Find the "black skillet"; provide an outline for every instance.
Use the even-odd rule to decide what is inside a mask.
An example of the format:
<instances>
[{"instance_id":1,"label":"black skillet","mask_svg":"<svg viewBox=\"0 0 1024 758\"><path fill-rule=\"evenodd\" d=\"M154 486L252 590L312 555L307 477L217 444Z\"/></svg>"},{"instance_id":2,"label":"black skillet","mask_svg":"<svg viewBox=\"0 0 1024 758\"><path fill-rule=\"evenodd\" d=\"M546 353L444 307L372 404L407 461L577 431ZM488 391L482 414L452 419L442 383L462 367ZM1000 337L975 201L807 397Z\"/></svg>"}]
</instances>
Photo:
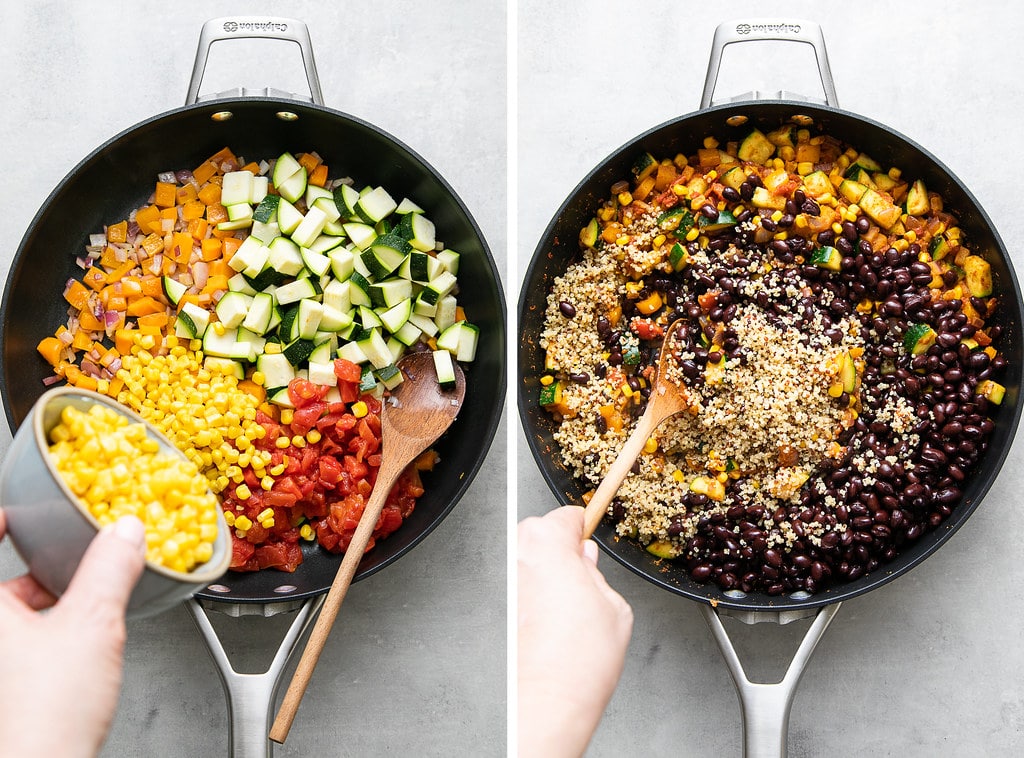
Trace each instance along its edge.
<instances>
[{"instance_id":1,"label":"black skillet","mask_svg":"<svg viewBox=\"0 0 1024 758\"><path fill-rule=\"evenodd\" d=\"M870 591L909 571L941 547L975 510L994 481L1011 446L1021 412L1022 326L1024 319L1020 290L1008 253L989 217L963 183L931 153L901 134L864 116L838 109L820 27L808 21L752 20L722 24L716 31L701 110L660 125L636 137L597 165L569 195L544 231L525 276L519 298L518 396L519 412L532 453L550 489L562 504L580 504L585 488L558 462L550 415L536 403L545 357L538 345L550 285L579 254L578 235L615 182L627 176L637 156L646 151L656 156L692 153L709 134L724 142L743 138L754 126L766 132L790 121L815 123L822 133L834 135L887 165L901 166L905 175L923 178L928 188L942 194L976 249L990 261L1001 312L995 321L1005 327L1000 346L1009 363L999 380L1007 389L986 454L966 485L962 499L946 522L900 553L894 561L857 580L811 595L800 593L779 597L730 591L692 581L684 565L656 559L635 542L618 538L607 519L598 529L594 539L619 563L659 587L699 602L728 661L745 707L744 745L748 755L784 754L788 702L784 708L778 693L751 690L715 611L725 611L750 623L770 620L784 623L795 618L818 615L791 670L797 675L788 681L794 688L800 671L842 601ZM794 99L754 99L711 107L722 49L730 43L758 39L799 41L814 46L826 95L825 106ZM767 708L771 713L771 729L755 722Z\"/></svg>"},{"instance_id":2,"label":"black skillet","mask_svg":"<svg viewBox=\"0 0 1024 758\"><path fill-rule=\"evenodd\" d=\"M20 424L44 388L43 379L51 372L35 351L36 343L67 318L60 294L67 279L81 273L75 262L93 233L145 203L159 172L194 167L225 145L248 159L275 157L285 151L317 151L334 172L343 172L361 184L381 184L397 197L410 197L429 212L441 241L461 253L459 301L481 332L476 360L466 366L468 389L463 413L436 447L443 462L424 478L425 493L402 528L371 550L361 563L356 581L380 570L408 552L442 521L463 495L481 466L500 420L505 388L505 304L496 265L475 220L443 177L405 144L369 123L323 106L306 26L292 19L233 17L209 21L203 28L187 102L196 101L210 43L234 37L261 37L290 40L300 45L315 103L298 101L293 95L217 97L152 117L111 138L79 163L51 193L34 218L14 257L0 308L0 392L12 431ZM342 557L307 546L302 565L294 572L230 573L198 594L203 605L235 615L266 615L301 608L269 675L275 678L306 623L312 620L335 575ZM236 755L263 755L267 748L265 717L270 704L252 703L248 692L233 693L233 672L205 615L194 601L192 611L218 662L232 702L232 748Z\"/></svg>"}]
</instances>

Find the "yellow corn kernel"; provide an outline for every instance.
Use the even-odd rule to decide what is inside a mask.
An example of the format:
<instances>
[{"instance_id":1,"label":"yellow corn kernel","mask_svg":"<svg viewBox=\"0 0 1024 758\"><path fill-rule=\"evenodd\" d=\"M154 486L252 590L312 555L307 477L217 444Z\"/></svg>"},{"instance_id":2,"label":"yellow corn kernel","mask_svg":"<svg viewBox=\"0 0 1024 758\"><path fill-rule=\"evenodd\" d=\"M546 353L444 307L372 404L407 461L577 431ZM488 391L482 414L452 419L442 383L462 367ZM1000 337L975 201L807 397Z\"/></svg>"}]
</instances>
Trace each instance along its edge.
<instances>
[{"instance_id":1,"label":"yellow corn kernel","mask_svg":"<svg viewBox=\"0 0 1024 758\"><path fill-rule=\"evenodd\" d=\"M260 485L262 489L269 492L272 488L275 480L269 476L263 476L260 481Z\"/></svg>"},{"instance_id":2,"label":"yellow corn kernel","mask_svg":"<svg viewBox=\"0 0 1024 758\"><path fill-rule=\"evenodd\" d=\"M653 245L655 248L659 248L665 243L666 239L665 235L660 234L655 237L653 241Z\"/></svg>"},{"instance_id":3,"label":"yellow corn kernel","mask_svg":"<svg viewBox=\"0 0 1024 758\"><path fill-rule=\"evenodd\" d=\"M225 511L224 514L225 519L229 526L234 526L235 522L235 514L230 511Z\"/></svg>"},{"instance_id":4,"label":"yellow corn kernel","mask_svg":"<svg viewBox=\"0 0 1024 758\"><path fill-rule=\"evenodd\" d=\"M291 439L292 446L299 448L304 448L306 444L305 438L300 435L294 435Z\"/></svg>"},{"instance_id":5,"label":"yellow corn kernel","mask_svg":"<svg viewBox=\"0 0 1024 758\"><path fill-rule=\"evenodd\" d=\"M706 136L703 141L703 145L705 149L717 149L720 144L716 138L712 136Z\"/></svg>"},{"instance_id":6,"label":"yellow corn kernel","mask_svg":"<svg viewBox=\"0 0 1024 758\"><path fill-rule=\"evenodd\" d=\"M269 518L273 518L274 514L273 508L267 507L257 515L257 520L261 522L265 521Z\"/></svg>"},{"instance_id":7,"label":"yellow corn kernel","mask_svg":"<svg viewBox=\"0 0 1024 758\"><path fill-rule=\"evenodd\" d=\"M274 477L279 476L285 472L286 468L286 464L281 463L269 469L269 474Z\"/></svg>"},{"instance_id":8,"label":"yellow corn kernel","mask_svg":"<svg viewBox=\"0 0 1024 758\"><path fill-rule=\"evenodd\" d=\"M673 479L677 482L681 483L685 481L685 476L681 470L677 469L672 472Z\"/></svg>"},{"instance_id":9,"label":"yellow corn kernel","mask_svg":"<svg viewBox=\"0 0 1024 758\"><path fill-rule=\"evenodd\" d=\"M263 386L265 383L265 375L259 371L255 371L250 378L253 383L259 386Z\"/></svg>"},{"instance_id":10,"label":"yellow corn kernel","mask_svg":"<svg viewBox=\"0 0 1024 758\"><path fill-rule=\"evenodd\" d=\"M658 450L658 443L656 438L652 436L647 439L643 448L643 452L648 454L652 454Z\"/></svg>"},{"instance_id":11,"label":"yellow corn kernel","mask_svg":"<svg viewBox=\"0 0 1024 758\"><path fill-rule=\"evenodd\" d=\"M674 194L678 196L682 196L686 193L687 189L684 185L675 184L670 188Z\"/></svg>"},{"instance_id":12,"label":"yellow corn kernel","mask_svg":"<svg viewBox=\"0 0 1024 758\"><path fill-rule=\"evenodd\" d=\"M240 500L247 500L251 496L251 492L249 488L246 484L242 483L237 486L235 490L235 496Z\"/></svg>"},{"instance_id":13,"label":"yellow corn kernel","mask_svg":"<svg viewBox=\"0 0 1024 758\"><path fill-rule=\"evenodd\" d=\"M615 239L615 244L620 246L628 244L630 241L630 237L627 235L621 235Z\"/></svg>"},{"instance_id":14,"label":"yellow corn kernel","mask_svg":"<svg viewBox=\"0 0 1024 758\"><path fill-rule=\"evenodd\" d=\"M293 409L286 408L281 410L280 416L280 420L282 424L288 425L292 423L294 417L294 413Z\"/></svg>"},{"instance_id":15,"label":"yellow corn kernel","mask_svg":"<svg viewBox=\"0 0 1024 758\"><path fill-rule=\"evenodd\" d=\"M692 227L687 233L685 238L687 242L691 242L697 239L699 235L699 231L697 227Z\"/></svg>"},{"instance_id":16,"label":"yellow corn kernel","mask_svg":"<svg viewBox=\"0 0 1024 758\"><path fill-rule=\"evenodd\" d=\"M366 403L362 401L358 401L351 405L351 413L357 418L364 418L368 413L368 408Z\"/></svg>"},{"instance_id":17,"label":"yellow corn kernel","mask_svg":"<svg viewBox=\"0 0 1024 758\"><path fill-rule=\"evenodd\" d=\"M289 448L291 444L290 440L287 436L283 435L275 439L275 447L279 449L284 449Z\"/></svg>"},{"instance_id":18,"label":"yellow corn kernel","mask_svg":"<svg viewBox=\"0 0 1024 758\"><path fill-rule=\"evenodd\" d=\"M814 172L814 164L810 162L798 162L797 165L797 173L802 176L806 176Z\"/></svg>"},{"instance_id":19,"label":"yellow corn kernel","mask_svg":"<svg viewBox=\"0 0 1024 758\"><path fill-rule=\"evenodd\" d=\"M631 193L627 191L619 193L617 197L619 204L625 206L631 204L633 200Z\"/></svg>"},{"instance_id":20,"label":"yellow corn kernel","mask_svg":"<svg viewBox=\"0 0 1024 758\"><path fill-rule=\"evenodd\" d=\"M543 375L540 380L540 384L544 386L548 386L552 384L554 380L553 376L549 375Z\"/></svg>"},{"instance_id":21,"label":"yellow corn kernel","mask_svg":"<svg viewBox=\"0 0 1024 758\"><path fill-rule=\"evenodd\" d=\"M253 524L251 520L245 515L240 515L235 520L235 527L240 530L247 531L251 528Z\"/></svg>"},{"instance_id":22,"label":"yellow corn kernel","mask_svg":"<svg viewBox=\"0 0 1024 758\"><path fill-rule=\"evenodd\" d=\"M306 440L311 444L315 444L321 441L322 437L321 432L317 429L314 428L309 431L306 436Z\"/></svg>"},{"instance_id":23,"label":"yellow corn kernel","mask_svg":"<svg viewBox=\"0 0 1024 758\"><path fill-rule=\"evenodd\" d=\"M315 531L311 525L307 523L302 525L300 529L300 534L301 538L307 541L312 541L315 539L316 535Z\"/></svg>"}]
</instances>

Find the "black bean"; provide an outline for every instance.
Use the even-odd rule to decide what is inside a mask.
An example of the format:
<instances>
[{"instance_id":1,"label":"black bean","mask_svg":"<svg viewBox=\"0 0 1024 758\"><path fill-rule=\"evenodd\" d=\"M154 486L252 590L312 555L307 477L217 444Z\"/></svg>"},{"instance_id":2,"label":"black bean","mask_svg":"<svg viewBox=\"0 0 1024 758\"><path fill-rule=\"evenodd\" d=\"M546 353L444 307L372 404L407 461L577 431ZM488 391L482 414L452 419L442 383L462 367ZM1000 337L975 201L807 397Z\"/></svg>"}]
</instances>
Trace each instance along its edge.
<instances>
[{"instance_id":1,"label":"black bean","mask_svg":"<svg viewBox=\"0 0 1024 758\"><path fill-rule=\"evenodd\" d=\"M737 203L740 201L741 197L739 192L731 187L727 187L722 190L722 198L731 203Z\"/></svg>"},{"instance_id":2,"label":"black bean","mask_svg":"<svg viewBox=\"0 0 1024 758\"><path fill-rule=\"evenodd\" d=\"M566 301L561 301L558 306L560 312L565 318L570 319L574 318L576 314L576 309L574 305Z\"/></svg>"}]
</instances>

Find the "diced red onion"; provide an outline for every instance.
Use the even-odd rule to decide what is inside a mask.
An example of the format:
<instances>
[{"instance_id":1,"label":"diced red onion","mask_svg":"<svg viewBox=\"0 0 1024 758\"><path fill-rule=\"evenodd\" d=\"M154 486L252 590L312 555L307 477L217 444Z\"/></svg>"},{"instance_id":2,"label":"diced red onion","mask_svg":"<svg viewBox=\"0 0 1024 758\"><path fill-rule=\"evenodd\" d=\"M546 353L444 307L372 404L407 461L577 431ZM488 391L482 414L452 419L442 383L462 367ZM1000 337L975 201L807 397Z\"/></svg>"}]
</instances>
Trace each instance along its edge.
<instances>
[{"instance_id":1,"label":"diced red onion","mask_svg":"<svg viewBox=\"0 0 1024 758\"><path fill-rule=\"evenodd\" d=\"M121 358L116 358L111 361L109 367L108 365L107 370L111 372L112 375L121 369L122 365L122 361Z\"/></svg>"},{"instance_id":2,"label":"diced red onion","mask_svg":"<svg viewBox=\"0 0 1024 758\"><path fill-rule=\"evenodd\" d=\"M178 183L185 184L189 182L192 178L192 172L186 169L175 171L175 177Z\"/></svg>"},{"instance_id":3,"label":"diced red onion","mask_svg":"<svg viewBox=\"0 0 1024 758\"><path fill-rule=\"evenodd\" d=\"M53 374L46 377L42 380L43 385L47 387L51 386L57 383L63 379L60 375Z\"/></svg>"},{"instance_id":4,"label":"diced red onion","mask_svg":"<svg viewBox=\"0 0 1024 758\"><path fill-rule=\"evenodd\" d=\"M66 345L70 345L73 341L74 338L72 333L69 329L61 332L58 336L59 341Z\"/></svg>"},{"instance_id":5,"label":"diced red onion","mask_svg":"<svg viewBox=\"0 0 1024 758\"><path fill-rule=\"evenodd\" d=\"M99 368L96 364L89 360L83 359L80 363L80 368L82 372L90 376L97 376L99 373Z\"/></svg>"},{"instance_id":6,"label":"diced red onion","mask_svg":"<svg viewBox=\"0 0 1024 758\"><path fill-rule=\"evenodd\" d=\"M120 315L117 311L111 310L103 312L103 318L105 326L109 329L109 328L118 324L120 320Z\"/></svg>"},{"instance_id":7,"label":"diced red onion","mask_svg":"<svg viewBox=\"0 0 1024 758\"><path fill-rule=\"evenodd\" d=\"M88 268L90 264L88 258L84 257L76 257L76 263L79 267L83 269L83 270Z\"/></svg>"},{"instance_id":8,"label":"diced red onion","mask_svg":"<svg viewBox=\"0 0 1024 758\"><path fill-rule=\"evenodd\" d=\"M176 176L174 171L167 172L162 172L158 174L158 181L166 183L176 183Z\"/></svg>"},{"instance_id":9,"label":"diced red onion","mask_svg":"<svg viewBox=\"0 0 1024 758\"><path fill-rule=\"evenodd\" d=\"M89 245L91 246L102 247L106 245L107 239L105 234L89 234Z\"/></svg>"}]
</instances>

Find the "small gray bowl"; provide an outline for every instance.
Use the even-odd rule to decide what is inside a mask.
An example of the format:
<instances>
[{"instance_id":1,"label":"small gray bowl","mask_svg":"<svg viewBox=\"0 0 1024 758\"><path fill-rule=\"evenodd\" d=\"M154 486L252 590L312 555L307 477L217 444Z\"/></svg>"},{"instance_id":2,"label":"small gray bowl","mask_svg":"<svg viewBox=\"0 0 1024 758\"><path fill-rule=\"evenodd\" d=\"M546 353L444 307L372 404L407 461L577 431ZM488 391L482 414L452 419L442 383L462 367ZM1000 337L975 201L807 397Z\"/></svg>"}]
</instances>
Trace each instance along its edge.
<instances>
[{"instance_id":1,"label":"small gray bowl","mask_svg":"<svg viewBox=\"0 0 1024 758\"><path fill-rule=\"evenodd\" d=\"M46 391L37 401L17 431L0 472L0 504L5 512L8 535L32 576L53 595L59 596L65 591L85 551L100 527L96 519L82 507L55 468L49 452L49 433L58 422L63 409L69 405L85 410L98 403L112 408L133 422L145 423L149 436L157 440L163 453L185 456L162 435L128 408L101 394L65 386ZM186 574L148 562L130 598L127 615L134 618L154 615L167 610L223 576L231 560L231 541L226 520L218 518L218 531L212 558Z\"/></svg>"}]
</instances>

